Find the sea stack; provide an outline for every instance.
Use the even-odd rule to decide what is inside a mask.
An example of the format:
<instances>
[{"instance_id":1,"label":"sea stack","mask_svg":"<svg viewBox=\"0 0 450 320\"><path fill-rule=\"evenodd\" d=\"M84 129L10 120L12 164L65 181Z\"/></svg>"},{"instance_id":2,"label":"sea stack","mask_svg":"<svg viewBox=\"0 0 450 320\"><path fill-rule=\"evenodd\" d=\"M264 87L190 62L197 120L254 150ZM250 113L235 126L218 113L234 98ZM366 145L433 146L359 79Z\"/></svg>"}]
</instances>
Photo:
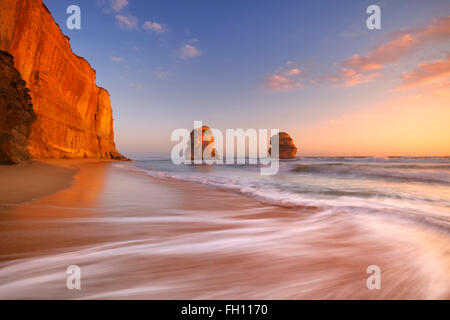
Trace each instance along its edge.
<instances>
[{"instance_id":1,"label":"sea stack","mask_svg":"<svg viewBox=\"0 0 450 320\"><path fill-rule=\"evenodd\" d=\"M15 107L15 113L8 115L24 125L19 131L14 129L12 134L3 134L2 147L8 149L0 149L0 158L11 157L11 153L24 148L17 155L14 162L29 158L34 159L53 159L57 158L80 159L85 158L126 160L123 156L117 152L114 141L112 110L108 92L96 85L96 72L84 58L78 56L72 52L68 38L62 32L41 0L0 0L0 50L6 52L13 57L14 67L19 73L23 84L1 76L0 80L3 92L18 91L18 103L26 106L22 113L23 119L17 119L20 115ZM31 98L32 109L23 92L21 86L25 84ZM4 58L3 67L5 72L9 73L5 66L10 59ZM15 139L14 141L4 141L5 137ZM18 140L21 145L19 149Z\"/></svg>"},{"instance_id":2,"label":"sea stack","mask_svg":"<svg viewBox=\"0 0 450 320\"><path fill-rule=\"evenodd\" d=\"M294 144L293 140L288 133L284 132L280 132L279 134L272 137L271 136L271 140L273 139L277 139L278 136L279 144L279 159L291 159L295 157L297 152L297 148ZM269 152L268 150L269 156L271 153L271 148L269 148Z\"/></svg>"},{"instance_id":3,"label":"sea stack","mask_svg":"<svg viewBox=\"0 0 450 320\"><path fill-rule=\"evenodd\" d=\"M210 129L208 126L201 126L203 127L192 130L190 134L190 138L188 146L190 146L190 152L186 153L189 155L188 158L190 157L191 161L194 160L194 154L196 160L212 159L215 158L214 138ZM204 157L206 153L207 157Z\"/></svg>"}]
</instances>

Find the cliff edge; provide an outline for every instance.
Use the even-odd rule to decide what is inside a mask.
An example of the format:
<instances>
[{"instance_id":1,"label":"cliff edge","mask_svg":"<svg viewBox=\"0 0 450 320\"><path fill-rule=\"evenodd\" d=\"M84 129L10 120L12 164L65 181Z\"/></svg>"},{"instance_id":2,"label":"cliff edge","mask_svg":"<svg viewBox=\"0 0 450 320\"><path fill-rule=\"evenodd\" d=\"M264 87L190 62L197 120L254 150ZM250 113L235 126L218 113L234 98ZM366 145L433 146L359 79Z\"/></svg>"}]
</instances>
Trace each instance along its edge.
<instances>
[{"instance_id":1,"label":"cliff edge","mask_svg":"<svg viewBox=\"0 0 450 320\"><path fill-rule=\"evenodd\" d=\"M114 141L112 112L108 91L96 86L96 73L86 60L74 54L71 49L69 40L62 32L41 0L0 0L0 49L14 56L14 67L18 70L28 89L36 118L31 124L29 135L26 140L28 156L33 159L66 158L91 158L125 160L123 156L117 152Z\"/></svg>"}]
</instances>

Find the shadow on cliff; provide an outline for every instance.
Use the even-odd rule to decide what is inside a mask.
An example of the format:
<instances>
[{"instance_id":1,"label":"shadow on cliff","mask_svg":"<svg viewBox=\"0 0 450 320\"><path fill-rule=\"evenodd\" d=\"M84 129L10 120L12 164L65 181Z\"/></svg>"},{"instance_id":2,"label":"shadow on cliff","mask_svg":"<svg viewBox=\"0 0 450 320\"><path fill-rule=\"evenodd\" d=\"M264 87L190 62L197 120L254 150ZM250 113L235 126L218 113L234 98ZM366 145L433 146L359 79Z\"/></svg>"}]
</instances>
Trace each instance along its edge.
<instances>
[{"instance_id":1,"label":"shadow on cliff","mask_svg":"<svg viewBox=\"0 0 450 320\"><path fill-rule=\"evenodd\" d=\"M15 164L30 159L30 155L28 149L28 140L31 130L31 126L37 117L33 110L33 106L26 83L22 78L19 72L14 66L14 58L8 53L0 50L0 164Z\"/></svg>"}]
</instances>

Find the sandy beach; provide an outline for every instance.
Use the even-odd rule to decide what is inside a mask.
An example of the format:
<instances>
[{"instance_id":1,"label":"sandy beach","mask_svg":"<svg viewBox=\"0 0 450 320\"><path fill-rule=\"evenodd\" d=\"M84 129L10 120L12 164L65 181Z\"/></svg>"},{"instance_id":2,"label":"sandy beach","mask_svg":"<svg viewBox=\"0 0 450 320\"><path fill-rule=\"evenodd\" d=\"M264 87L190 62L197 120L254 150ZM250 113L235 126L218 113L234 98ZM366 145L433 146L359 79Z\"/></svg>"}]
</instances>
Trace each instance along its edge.
<instances>
[{"instance_id":1,"label":"sandy beach","mask_svg":"<svg viewBox=\"0 0 450 320\"><path fill-rule=\"evenodd\" d=\"M32 161L28 161L15 166L4 166L0 165L0 204L4 205L7 204L21 203L33 200L56 192L62 189L70 187L72 180L77 168L72 165L69 165L61 161L50 164L44 162Z\"/></svg>"},{"instance_id":2,"label":"sandy beach","mask_svg":"<svg viewBox=\"0 0 450 320\"><path fill-rule=\"evenodd\" d=\"M450 298L448 235L441 235L433 229L420 228L408 222L378 217L340 215L313 208L275 206L227 192L190 183L158 179L122 168L120 162L60 160L28 163L14 167L1 167L0 235L2 242L0 253L0 299L7 299L317 299ZM82 290L67 290L66 285L66 268L74 264L80 266L82 273ZM382 269L382 290L368 290L366 267L377 264ZM12 177L23 177L9 187ZM41 187L38 194L34 189L37 183ZM14 199L14 203L6 203L5 199Z\"/></svg>"},{"instance_id":3,"label":"sandy beach","mask_svg":"<svg viewBox=\"0 0 450 320\"><path fill-rule=\"evenodd\" d=\"M81 0L74 3L57 0L0 0L0 300L120 300L124 299L185 300L450 300L450 48L450 1L384 1L380 3L323 1L191 1ZM263 314L276 319L275 311L253 313L251 304L239 310L239 316ZM176 309L178 316L202 315Z\"/></svg>"}]
</instances>

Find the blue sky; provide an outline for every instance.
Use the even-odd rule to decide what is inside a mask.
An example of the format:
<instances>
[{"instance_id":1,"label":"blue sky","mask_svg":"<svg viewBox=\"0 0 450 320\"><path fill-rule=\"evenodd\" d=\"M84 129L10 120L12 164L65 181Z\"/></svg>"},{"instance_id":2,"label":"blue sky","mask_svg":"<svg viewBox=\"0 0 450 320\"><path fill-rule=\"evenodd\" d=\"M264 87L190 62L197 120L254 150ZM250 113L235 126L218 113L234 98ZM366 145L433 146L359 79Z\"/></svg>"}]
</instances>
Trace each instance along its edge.
<instances>
[{"instance_id":1,"label":"blue sky","mask_svg":"<svg viewBox=\"0 0 450 320\"><path fill-rule=\"evenodd\" d=\"M445 58L450 51L448 33L437 35L432 43L426 43L427 30L421 34L417 29L432 26L434 19L450 16L450 1L319 1L180 1L108 0L88 1L44 0L63 32L71 38L71 46L75 53L86 58L97 72L97 84L109 90L114 111L116 142L119 150L128 155L168 155L171 148L170 133L178 127L191 128L195 119L216 128L278 128L291 134L299 147L301 155L346 154L353 151L345 147L352 143L347 136L337 137L336 144L341 147L331 149L326 141L317 140L318 129L325 138L329 133L321 129L328 121L333 123L363 110L377 110L397 101L424 94L422 85L396 91L405 82L404 73L414 74L421 63L434 63ZM421 48L390 60L369 54L404 31L425 44ZM366 8L371 4L381 5L382 30L367 30L366 25ZM71 3L81 7L82 30L69 30L66 26L66 9ZM356 54L365 55L383 66L371 68L360 65L358 59L345 61ZM424 104L433 101L440 113L445 101L445 97L428 97ZM434 80L434 92L448 83L448 78L441 78L437 84ZM391 153L397 151L393 145L390 149L377 149L377 153ZM354 153L371 153L362 149L356 144ZM425 152L440 153L442 146L438 146ZM414 144L404 154L414 154ZM394 119L378 119L384 123L390 123ZM412 128L415 121L412 117L408 127ZM408 118L410 113L406 110L403 117ZM376 135L367 133L367 137Z\"/></svg>"}]
</instances>

